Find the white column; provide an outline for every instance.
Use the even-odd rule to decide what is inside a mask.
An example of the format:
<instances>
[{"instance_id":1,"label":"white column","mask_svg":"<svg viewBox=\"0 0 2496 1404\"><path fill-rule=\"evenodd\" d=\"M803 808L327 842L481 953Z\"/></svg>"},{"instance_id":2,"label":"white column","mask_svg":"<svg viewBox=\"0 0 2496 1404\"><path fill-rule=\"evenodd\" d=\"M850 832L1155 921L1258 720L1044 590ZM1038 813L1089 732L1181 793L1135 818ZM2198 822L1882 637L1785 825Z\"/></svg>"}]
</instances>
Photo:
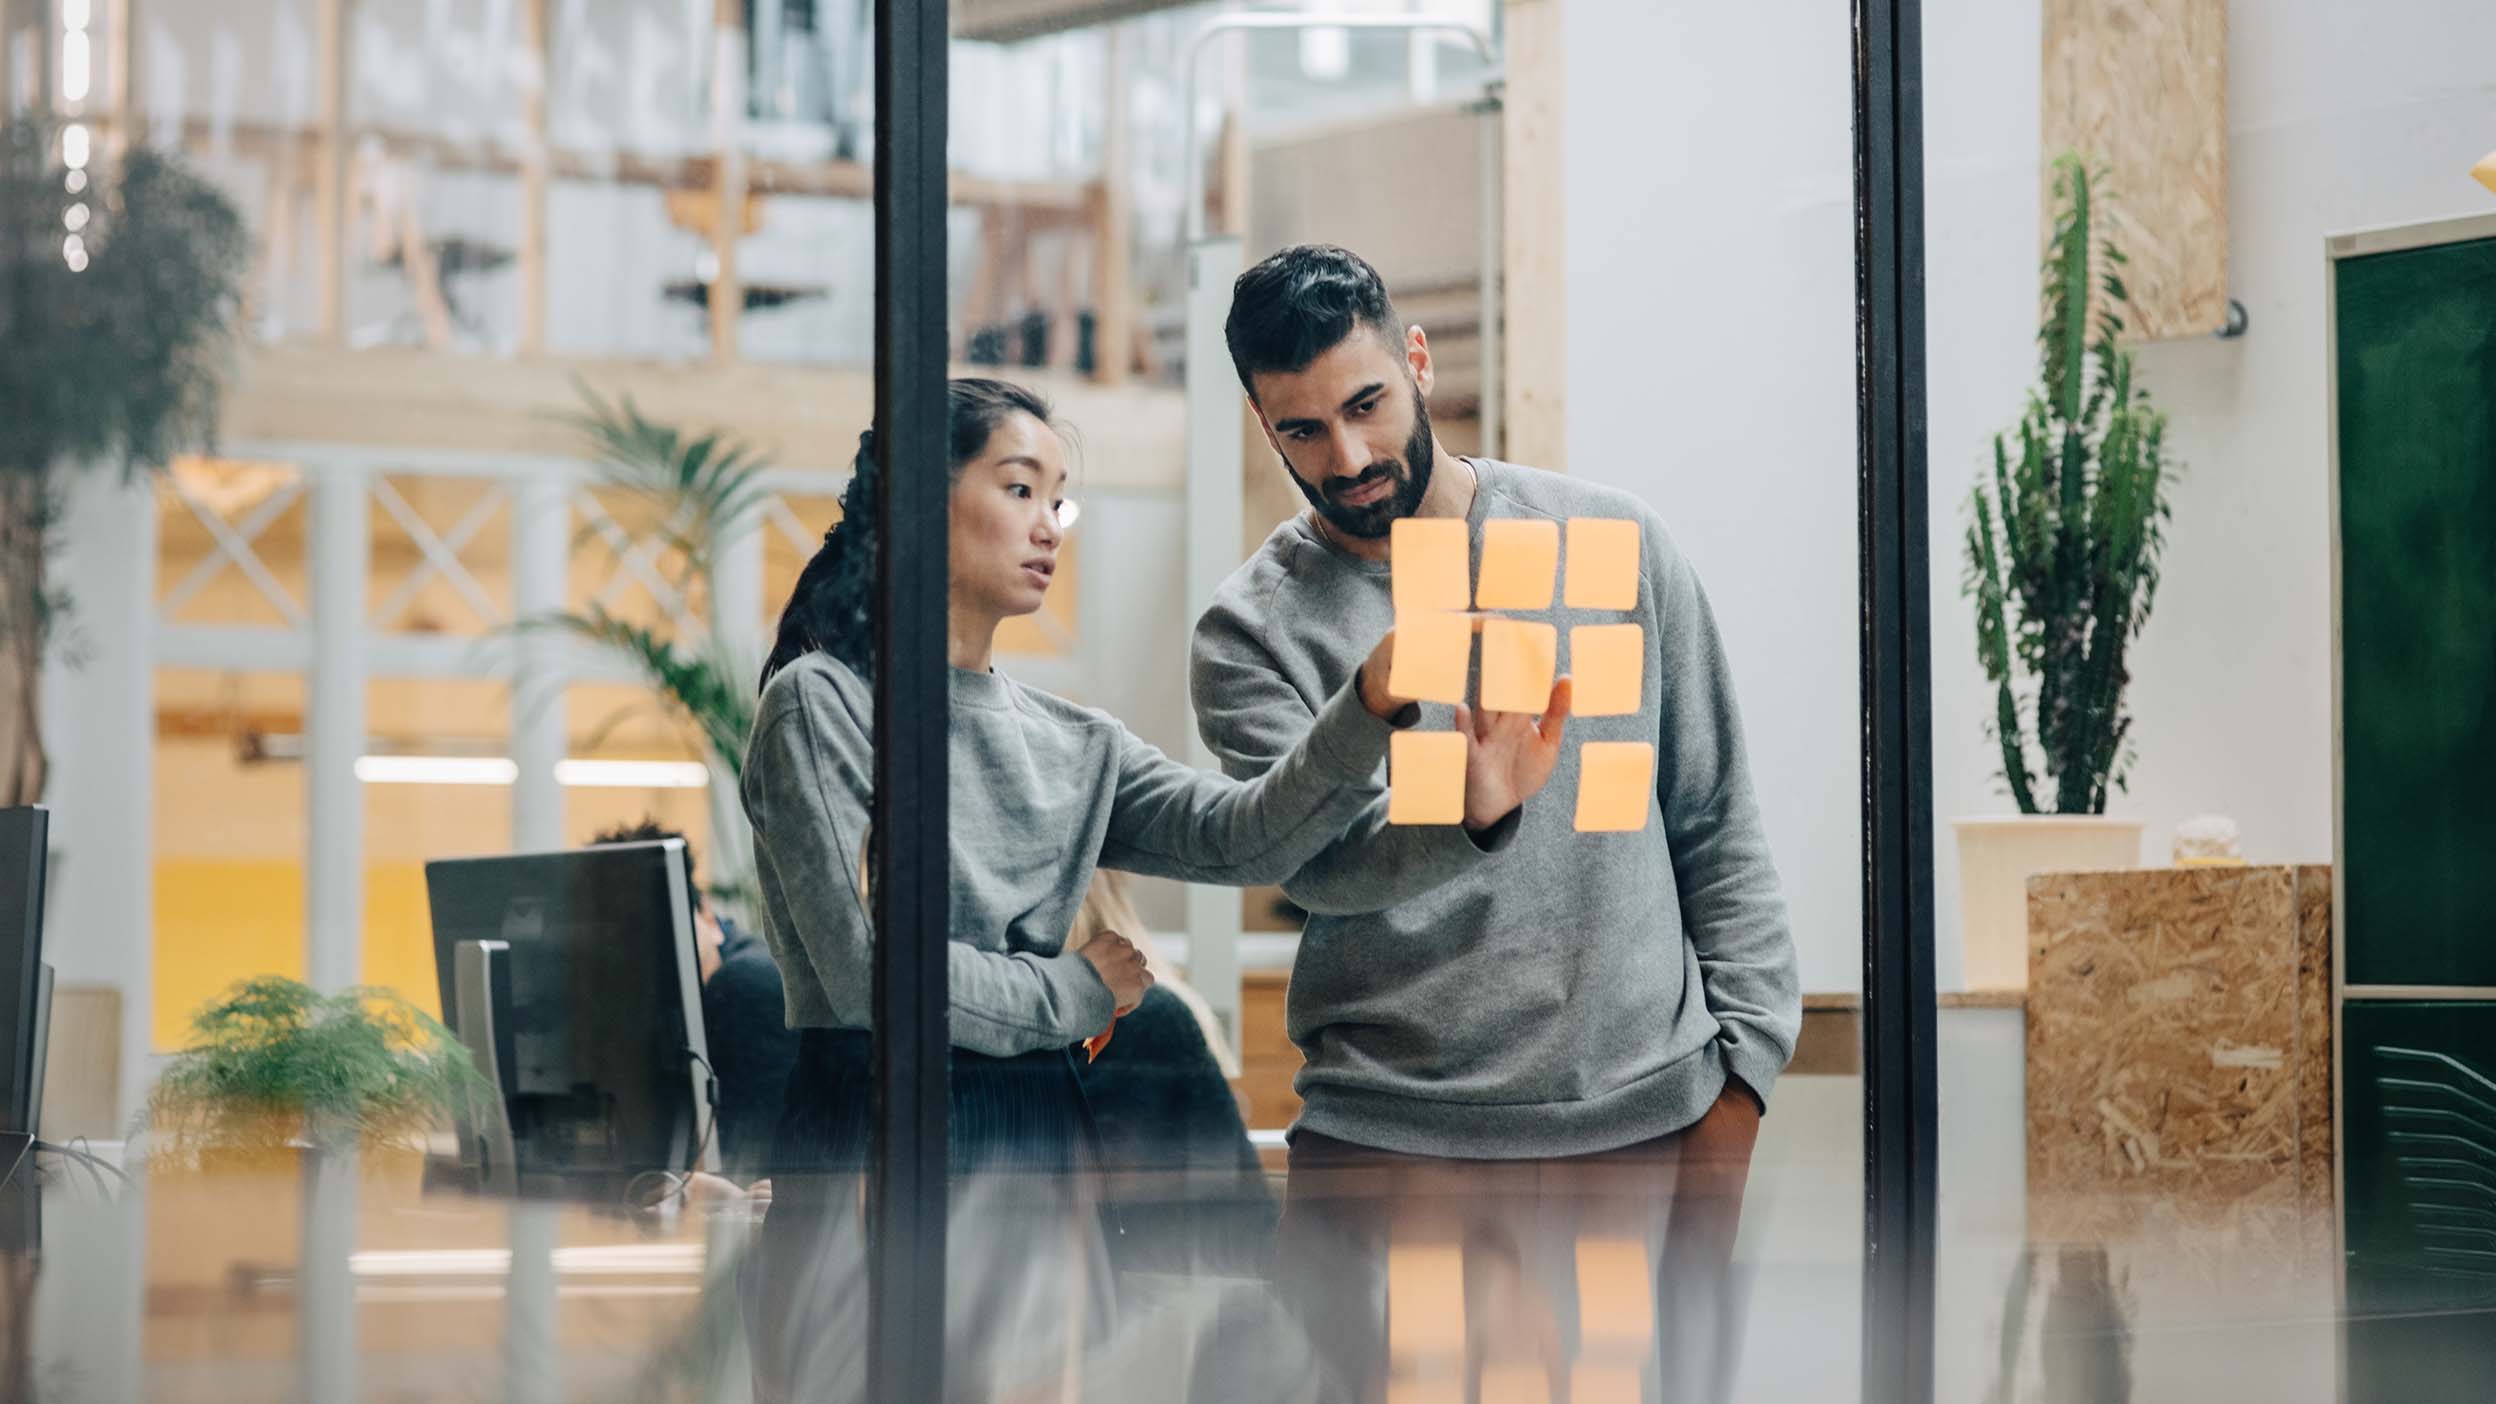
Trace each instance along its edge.
<instances>
[{"instance_id":1,"label":"white column","mask_svg":"<svg viewBox=\"0 0 2496 1404\"><path fill-rule=\"evenodd\" d=\"M520 634L511 705L511 752L518 771L513 790L513 843L518 851L540 851L565 847L574 838L563 833L563 796L554 774L565 748L563 639L533 629ZM515 485L511 524L514 612L522 620L544 617L565 607L571 524L568 477L545 472L522 479Z\"/></svg>"},{"instance_id":2,"label":"white column","mask_svg":"<svg viewBox=\"0 0 2496 1404\"><path fill-rule=\"evenodd\" d=\"M361 983L364 916L362 787L354 772L367 740L366 644L370 497L360 470L332 466L315 470L311 488L310 612L313 640L306 709L307 875L306 971L309 984L326 991Z\"/></svg>"},{"instance_id":3,"label":"white column","mask_svg":"<svg viewBox=\"0 0 2496 1404\"><path fill-rule=\"evenodd\" d=\"M766 653L764 581L764 519L758 511L749 515L743 527L718 544L712 587L712 611L719 649L737 684L751 688ZM743 886L753 873L752 838L734 778L723 766L706 756L712 770L709 792L710 841L703 861L712 880ZM734 912L739 920L755 919L754 912Z\"/></svg>"},{"instance_id":4,"label":"white column","mask_svg":"<svg viewBox=\"0 0 2496 1404\"><path fill-rule=\"evenodd\" d=\"M1189 621L1202 617L1222 580L1238 565L1242 551L1244 471L1240 393L1223 335L1233 283L1243 267L1243 243L1237 236L1203 239L1191 247L1186 312L1186 383L1188 463L1185 503L1186 572ZM1187 893L1188 975L1219 1017L1235 1053L1240 1046L1241 981L1238 949L1242 930L1242 895L1234 888L1191 884ZM1203 769L1216 764L1195 723L1191 699L1190 761Z\"/></svg>"},{"instance_id":5,"label":"white column","mask_svg":"<svg viewBox=\"0 0 2496 1404\"><path fill-rule=\"evenodd\" d=\"M300 1397L305 1401L352 1400L358 1396L356 1289L350 1262L356 1246L360 1167L359 1149L351 1143L301 1153L303 1184L300 1264L297 1276Z\"/></svg>"},{"instance_id":6,"label":"white column","mask_svg":"<svg viewBox=\"0 0 2496 1404\"><path fill-rule=\"evenodd\" d=\"M151 1032L153 1019L152 782L154 752L153 655L158 524L152 487L145 480L126 485L118 469L99 467L67 475L60 543L50 562L49 581L74 601L62 633L77 637L81 654L74 666L57 651L47 659L40 694L45 742L52 766L47 789L53 867L47 889L44 958L54 966L59 986L110 986L121 994L121 1021L116 1103L108 1126L63 1128L64 1132L118 1140L125 1119L142 1106L153 1079Z\"/></svg>"},{"instance_id":7,"label":"white column","mask_svg":"<svg viewBox=\"0 0 2496 1404\"><path fill-rule=\"evenodd\" d=\"M361 983L364 914L362 789L354 764L365 749L367 730L365 635L368 621L370 498L364 474L356 469L305 465L312 472L309 593L313 641L306 711L307 865L306 978L317 989L331 991ZM298 1319L302 1397L314 1400L353 1399L357 1392L357 1331L355 1291L349 1260L355 1241L357 1157L351 1148L307 1153Z\"/></svg>"},{"instance_id":8,"label":"white column","mask_svg":"<svg viewBox=\"0 0 2496 1404\"><path fill-rule=\"evenodd\" d=\"M84 646L76 667L52 656L41 683L45 739L53 765L47 793L53 866L47 887L45 953L60 985L112 986L122 996L116 1104L104 1126L45 1127L54 1140L81 1133L117 1140L153 1082L153 636L158 524L152 483L100 467L68 476L58 549L50 560L50 581L74 599L69 625ZM53 1235L78 1249L56 1255L39 1279L36 1322L48 1325L38 1368L66 1368L95 1399L126 1399L140 1396L145 1265L144 1199L134 1192L115 1204L70 1194L52 1214Z\"/></svg>"},{"instance_id":9,"label":"white column","mask_svg":"<svg viewBox=\"0 0 2496 1404\"><path fill-rule=\"evenodd\" d=\"M513 791L513 840L519 851L542 851L570 846L589 837L564 833L562 792L555 773L567 745L564 700L568 640L544 630L521 633L511 710L511 750L518 771ZM557 1245L557 1211L550 1203L516 1199L509 1204L507 1223L511 1269L507 1284L504 1352L507 1399L513 1404L551 1404L562 1396L555 1327L559 1288L551 1257ZM572 476L544 471L515 483L511 528L514 612L520 620L543 618L567 606Z\"/></svg>"},{"instance_id":10,"label":"white column","mask_svg":"<svg viewBox=\"0 0 2496 1404\"><path fill-rule=\"evenodd\" d=\"M559 1298L558 1277L552 1260L559 1241L559 1209L546 1200L514 1199L508 1209L510 1273L507 1283L505 1362L507 1404L556 1404L562 1397L556 1325Z\"/></svg>"}]
</instances>

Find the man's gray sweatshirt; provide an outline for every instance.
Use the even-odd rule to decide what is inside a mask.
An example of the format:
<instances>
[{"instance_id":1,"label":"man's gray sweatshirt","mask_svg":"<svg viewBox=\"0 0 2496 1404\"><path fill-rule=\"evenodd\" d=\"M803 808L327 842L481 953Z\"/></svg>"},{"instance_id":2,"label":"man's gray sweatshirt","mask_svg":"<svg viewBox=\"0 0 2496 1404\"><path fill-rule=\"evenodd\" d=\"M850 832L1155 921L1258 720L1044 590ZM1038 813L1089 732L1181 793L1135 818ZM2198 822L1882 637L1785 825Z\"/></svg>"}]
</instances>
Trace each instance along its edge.
<instances>
[{"instance_id":1,"label":"man's gray sweatshirt","mask_svg":"<svg viewBox=\"0 0 2496 1404\"><path fill-rule=\"evenodd\" d=\"M1554 608L1531 617L1558 624L1564 672L1571 625L1637 622L1646 632L1641 708L1635 715L1572 718L1556 773L1515 819L1478 842L1458 826L1387 826L1383 790L1344 835L1282 885L1309 914L1287 997L1289 1033L1304 1053L1299 1127L1376 1149L1453 1158L1569 1156L1620 1147L1690 1126L1735 1075L1766 1100L1800 1030L1795 944L1752 790L1728 665L1701 586L1651 510L1621 491L1499 461L1470 460L1479 480L1468 518L1477 561L1487 519L1625 518L1642 524L1637 607L1621 612ZM1389 566L1344 553L1298 514L1223 583L1194 634L1190 682L1202 736L1232 776L1257 776L1289 755L1393 619ZM1577 833L1578 750L1586 741L1655 741L1656 793L1643 832ZM1421 730L1452 727L1452 707L1424 706Z\"/></svg>"},{"instance_id":2,"label":"man's gray sweatshirt","mask_svg":"<svg viewBox=\"0 0 2496 1404\"><path fill-rule=\"evenodd\" d=\"M1069 1045L1101 1031L1113 1016L1112 995L1087 960L1063 947L1097 865L1199 882L1245 885L1279 881L1332 841L1372 798L1391 730L1348 687L1324 702L1304 744L1249 784L1172 761L1111 717L987 671L949 672L951 872L949 978L951 1043L998 1057ZM872 686L829 655L814 652L787 664L763 690L743 772L743 800L753 831L766 938L781 972L789 1027L869 1028L872 931L861 874L873 785Z\"/></svg>"}]
</instances>

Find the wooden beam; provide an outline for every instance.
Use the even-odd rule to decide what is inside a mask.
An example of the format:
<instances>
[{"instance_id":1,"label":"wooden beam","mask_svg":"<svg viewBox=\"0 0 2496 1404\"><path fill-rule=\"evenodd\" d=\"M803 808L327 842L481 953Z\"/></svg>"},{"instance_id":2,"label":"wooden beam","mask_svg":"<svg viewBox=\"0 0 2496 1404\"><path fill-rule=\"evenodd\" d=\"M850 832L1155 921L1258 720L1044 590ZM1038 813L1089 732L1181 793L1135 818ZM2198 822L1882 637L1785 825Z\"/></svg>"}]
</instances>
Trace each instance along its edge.
<instances>
[{"instance_id":1,"label":"wooden beam","mask_svg":"<svg viewBox=\"0 0 2496 1404\"><path fill-rule=\"evenodd\" d=\"M1216 169L1212 189L1215 206L1208 224L1214 231L1246 238L1249 232L1250 208L1250 155L1242 116L1235 106L1226 110L1216 150ZM1250 257L1262 257L1261 253L1250 251Z\"/></svg>"},{"instance_id":2,"label":"wooden beam","mask_svg":"<svg viewBox=\"0 0 2496 1404\"><path fill-rule=\"evenodd\" d=\"M1565 0L1507 0L1505 11L1503 207L1503 455L1510 460L1556 471L1566 469L1566 371L1562 117L1564 89L1561 7Z\"/></svg>"},{"instance_id":3,"label":"wooden beam","mask_svg":"<svg viewBox=\"0 0 2496 1404\"><path fill-rule=\"evenodd\" d=\"M953 0L951 31L955 37L990 42L1013 42L1076 29L1105 25L1114 21L1189 4L1193 0Z\"/></svg>"},{"instance_id":4,"label":"wooden beam","mask_svg":"<svg viewBox=\"0 0 2496 1404\"><path fill-rule=\"evenodd\" d=\"M549 176L557 180L712 192L715 188L715 162L708 156L683 157L630 152L552 148L548 153ZM475 139L457 139L409 129L365 126L356 133L393 159L411 161L434 171L517 175L523 172L525 155ZM1009 206L1042 220L1067 223L1089 218L1090 182L1001 180L956 173L950 179L950 196L955 205L982 208ZM866 201L873 197L873 168L868 164L844 161L798 162L749 159L746 163L748 190L754 193ZM223 131L232 151L240 156L281 161L318 130L238 121ZM185 122L183 140L187 149L204 149L216 133L205 118Z\"/></svg>"},{"instance_id":5,"label":"wooden beam","mask_svg":"<svg viewBox=\"0 0 2496 1404\"><path fill-rule=\"evenodd\" d=\"M316 182L316 240L318 273L316 330L319 338L332 344L344 344L346 327L346 229L348 217L348 163L350 148L346 109L352 0L317 0L316 86L320 121Z\"/></svg>"},{"instance_id":6,"label":"wooden beam","mask_svg":"<svg viewBox=\"0 0 2496 1404\"><path fill-rule=\"evenodd\" d=\"M551 147L548 111L552 69L550 0L523 0L523 118L526 144L521 157L521 218L518 250L520 311L519 352L525 356L543 353L547 299L547 215Z\"/></svg>"},{"instance_id":7,"label":"wooden beam","mask_svg":"<svg viewBox=\"0 0 2496 1404\"><path fill-rule=\"evenodd\" d=\"M1125 382L1135 356L1135 323L1132 278L1129 111L1128 98L1130 81L1123 33L1113 29L1108 36L1105 66L1104 131L1094 233L1094 380L1107 386Z\"/></svg>"},{"instance_id":8,"label":"wooden beam","mask_svg":"<svg viewBox=\"0 0 2496 1404\"><path fill-rule=\"evenodd\" d=\"M347 352L301 343L246 347L224 402L216 438L234 452L270 457L327 447L365 451L382 458L399 451L411 469L422 468L434 454L576 458L580 444L572 429L549 415L577 407L576 379L609 398L628 394L645 415L665 423L731 428L793 470L845 472L859 432L873 416L873 376L866 367L834 368L753 362L735 365L551 358L508 360L387 347ZM1173 389L1139 383L1113 388L1039 370L1015 369L1011 377L1043 392L1084 437L1083 490L1176 492L1184 470L1184 398Z\"/></svg>"},{"instance_id":9,"label":"wooden beam","mask_svg":"<svg viewBox=\"0 0 2496 1404\"><path fill-rule=\"evenodd\" d=\"M454 349L456 337L449 305L443 288L439 262L411 199L400 206L399 253L404 274L430 350L447 352Z\"/></svg>"}]
</instances>

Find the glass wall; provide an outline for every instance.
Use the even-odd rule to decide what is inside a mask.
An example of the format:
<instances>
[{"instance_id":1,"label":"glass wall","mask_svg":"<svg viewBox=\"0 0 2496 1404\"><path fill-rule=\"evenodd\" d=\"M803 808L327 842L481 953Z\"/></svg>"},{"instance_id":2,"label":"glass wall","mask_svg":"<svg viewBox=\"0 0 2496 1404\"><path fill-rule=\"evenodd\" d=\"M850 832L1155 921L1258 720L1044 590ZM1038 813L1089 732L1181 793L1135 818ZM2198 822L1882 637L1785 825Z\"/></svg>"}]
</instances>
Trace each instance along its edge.
<instances>
[{"instance_id":1,"label":"glass wall","mask_svg":"<svg viewBox=\"0 0 2496 1404\"><path fill-rule=\"evenodd\" d=\"M1862 1392L1862 869L1851 35L1821 7L1631 7L1552 0L1357 7L1362 24L1295 26L1295 8L1067 6L1037 20L958 0L949 60L944 347L966 387L947 441L947 609L907 617L947 645L950 853L948 1096L946 1377L976 1398L1844 1399ZM51 957L122 1070L98 1075L88 1129L144 1132L44 1183L43 1222L98 1251L45 1256L29 1368L92 1380L100 1397L850 1397L869 1351L865 1215L871 1075L874 598L853 471L874 407L873 83L864 3L349 6L327 0L9 7L1 52L45 277L172 303L228 279L213 435L184 424L134 495L79 483L60 583L90 621L44 692L70 863L56 865ZM2253 335L2152 339L2133 372L2170 414L2172 570L2132 656L2109 809L2140 853L2043 868L2133 868L2177 839L2287 864L2247 897L2248 867L2166 873L2176 893L2052 877L1988 966L1975 920L1943 917L1941 1396L2014 1399L2114 1377L2179 1393L2249 1338L2283 1392L2332 1377L2344 1136L2415 1128L2328 1097L2340 995L2331 893L2329 485L2253 472L2333 443L2280 399L2338 363L2309 287L2331 231L2461 212L2472 187L2318 177L2296 153L2350 144L2300 92L2337 39L2320 14L2240 20L2236 169L2306 245L2216 238ZM2000 713L1957 582L1964 497L2028 402L2052 167L2031 145L2062 22L1927 15L1937 811L1987 814ZM363 1049L428 1091L314 1106L267 1050L373 1020ZM2363 1231L2448 1271L2474 1272L2467 1203L2421 1199L2387 1152ZM254 976L365 992L274 1027L192 1021ZM2111 219L2139 266L2168 267L2170 241L2118 166ZM191 225L148 226L144 150L199 178ZM2452 1043L2426 1019L2367 1037L2377 1086ZM2378 72L2383 95L2471 91L2423 61ZM2466 130L2474 99L2401 97L2408 120ZM1971 872L1981 824L1943 835L1945 897ZM243 233L231 259L165 257L227 218ZM65 482L95 445L63 430L40 461ZM130 326L63 311L28 346ZM2276 948L2221 947L2258 910ZM207 270L152 292L129 267Z\"/></svg>"},{"instance_id":2,"label":"glass wall","mask_svg":"<svg viewBox=\"0 0 2496 1404\"><path fill-rule=\"evenodd\" d=\"M2416 5L2368 23L2332 4L2144 6L2128 23L2094 7L1924 6L1935 809L1941 986L1940 1393L1951 1398L2468 1399L2486 1391L2491 1068L2479 896L2488 740L2485 286L2496 208L2470 171L2486 152L2490 96L2449 79L2491 32L2482 6Z\"/></svg>"},{"instance_id":3,"label":"glass wall","mask_svg":"<svg viewBox=\"0 0 2496 1404\"><path fill-rule=\"evenodd\" d=\"M1271 15L1192 54L1146 22L1028 41L1041 54L1108 37L1103 72L1135 75L1100 144L1147 146L1146 94L1181 94L1204 162L1202 236L1174 239L1180 298L1132 288L1150 337L1091 336L1121 395L1063 393L1046 416L992 388L958 388L949 498L950 1103L943 1356L949 1388L1098 1399L1844 1397L1857 1393L1862 1222L1853 354L1853 209L1846 26L1732 20L1693 38L1689 16L1538 10L1520 36L1514 6L1486 39L1547 57L1486 108L1466 36L1285 28ZM766 931L803 1033L745 1320L763 1388L798 1396L854 1390L866 1363L867 1206L925 1186L871 1183L865 849L873 749L859 647L829 638L767 686L746 773ZM1052 252L1042 191L980 227L962 327L973 369L1019 381L1055 358L1097 291L1090 261ZM1399 644L1453 624L1452 678L1365 699L1354 678L1391 623ZM987 159L968 110L1010 109L1019 90L988 78L1009 47L956 62L952 165ZM1394 518L1451 529L1445 596L1404 608ZM1670 104L1664 125L1740 133L1727 147L1656 144L1612 115L1627 92ZM1535 640L1590 705L1560 726ZM1600 590L1601 534L1626 531L1619 595ZM1015 334L988 336L990 298L1025 308ZM1500 716L1467 745L1454 702ZM1375 323L1322 311L1376 293ZM1138 269L1154 257L1138 184ZM1656 85L1657 53L1690 81Z\"/></svg>"}]
</instances>

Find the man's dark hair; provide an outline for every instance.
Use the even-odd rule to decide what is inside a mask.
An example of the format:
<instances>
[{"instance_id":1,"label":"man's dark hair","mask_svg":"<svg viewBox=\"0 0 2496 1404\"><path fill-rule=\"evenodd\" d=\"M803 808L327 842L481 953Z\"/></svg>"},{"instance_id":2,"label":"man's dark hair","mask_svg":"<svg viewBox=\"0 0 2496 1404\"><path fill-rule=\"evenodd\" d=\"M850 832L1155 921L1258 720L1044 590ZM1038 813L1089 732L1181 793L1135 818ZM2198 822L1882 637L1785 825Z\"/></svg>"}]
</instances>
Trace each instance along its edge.
<instances>
[{"instance_id":1,"label":"man's dark hair","mask_svg":"<svg viewBox=\"0 0 2496 1404\"><path fill-rule=\"evenodd\" d=\"M646 816L637 823L617 826L601 832L592 839L593 846L677 840L685 844L681 851L685 878L692 909L697 914L705 909L706 903L696 877L696 866L693 848L681 831L664 825L654 818Z\"/></svg>"},{"instance_id":2,"label":"man's dark hair","mask_svg":"<svg viewBox=\"0 0 2496 1404\"><path fill-rule=\"evenodd\" d=\"M1358 255L1334 245L1302 244L1282 249L1240 275L1234 284L1232 307L1225 324L1226 343L1243 387L1254 398L1253 376L1260 373L1298 373L1364 325L1380 333L1391 349L1401 346L1400 326L1385 284L1375 269Z\"/></svg>"}]
</instances>

